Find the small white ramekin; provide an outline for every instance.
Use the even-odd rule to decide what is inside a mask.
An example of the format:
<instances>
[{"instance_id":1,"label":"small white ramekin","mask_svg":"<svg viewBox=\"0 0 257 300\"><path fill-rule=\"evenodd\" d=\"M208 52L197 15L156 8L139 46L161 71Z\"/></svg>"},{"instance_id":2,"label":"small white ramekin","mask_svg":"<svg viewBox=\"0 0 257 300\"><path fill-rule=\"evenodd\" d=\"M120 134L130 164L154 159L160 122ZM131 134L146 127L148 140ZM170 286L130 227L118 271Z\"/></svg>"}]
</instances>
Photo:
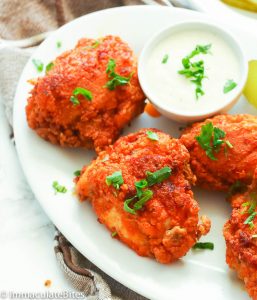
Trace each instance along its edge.
<instances>
[{"instance_id":1,"label":"small white ramekin","mask_svg":"<svg viewBox=\"0 0 257 300\"><path fill-rule=\"evenodd\" d=\"M248 71L248 61L245 56L240 44L233 35L233 34L212 22L206 21L192 21L188 22L184 22L176 23L162 30L156 34L147 42L142 51L139 58L138 71L139 81L144 92L150 101L157 109L160 113L169 118L179 122L189 122L198 121L217 114L227 112L237 102L241 95L247 79ZM219 36L230 46L238 60L241 72L237 87L230 92L226 94L226 100L218 107L214 110L204 110L197 112L178 110L174 105L172 106L167 103L163 103L153 92L152 86L147 82L146 69L147 62L153 50L160 42L173 34L187 30L191 30L193 29L202 30L212 32Z\"/></svg>"}]
</instances>

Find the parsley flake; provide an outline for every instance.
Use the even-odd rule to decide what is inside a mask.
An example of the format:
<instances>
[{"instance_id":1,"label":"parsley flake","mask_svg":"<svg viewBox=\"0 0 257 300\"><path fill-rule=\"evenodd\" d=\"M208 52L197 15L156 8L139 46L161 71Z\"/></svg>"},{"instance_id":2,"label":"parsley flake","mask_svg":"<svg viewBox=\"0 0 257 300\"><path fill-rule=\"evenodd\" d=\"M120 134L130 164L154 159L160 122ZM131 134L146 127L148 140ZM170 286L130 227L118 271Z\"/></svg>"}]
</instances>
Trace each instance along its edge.
<instances>
[{"instance_id":1,"label":"parsley flake","mask_svg":"<svg viewBox=\"0 0 257 300\"><path fill-rule=\"evenodd\" d=\"M191 58L197 55L202 54L208 54L212 53L210 51L212 44L208 44L206 45L197 45L195 49L193 50L189 56L189 58Z\"/></svg>"},{"instance_id":2,"label":"parsley flake","mask_svg":"<svg viewBox=\"0 0 257 300\"><path fill-rule=\"evenodd\" d=\"M56 46L58 49L62 47L62 43L59 39L56 43Z\"/></svg>"},{"instance_id":3,"label":"parsley flake","mask_svg":"<svg viewBox=\"0 0 257 300\"><path fill-rule=\"evenodd\" d=\"M247 224L251 227L253 227L253 221L257 213L257 212L253 212L245 221L244 224L246 225Z\"/></svg>"},{"instance_id":4,"label":"parsley flake","mask_svg":"<svg viewBox=\"0 0 257 300\"><path fill-rule=\"evenodd\" d=\"M115 232L112 232L111 236L114 237L117 235L117 231L113 231Z\"/></svg>"},{"instance_id":5,"label":"parsley flake","mask_svg":"<svg viewBox=\"0 0 257 300\"><path fill-rule=\"evenodd\" d=\"M195 244L192 248L193 249L205 249L214 250L214 243L210 242L199 242Z\"/></svg>"},{"instance_id":6,"label":"parsley flake","mask_svg":"<svg viewBox=\"0 0 257 300\"><path fill-rule=\"evenodd\" d=\"M121 185L124 183L122 175L122 172L121 171L117 171L113 173L113 174L106 177L106 183L108 186L113 185L114 188L118 190L119 190Z\"/></svg>"},{"instance_id":7,"label":"parsley flake","mask_svg":"<svg viewBox=\"0 0 257 300\"><path fill-rule=\"evenodd\" d=\"M75 174L73 175L77 177L81 175L81 170L77 170L72 174Z\"/></svg>"},{"instance_id":8,"label":"parsley flake","mask_svg":"<svg viewBox=\"0 0 257 300\"><path fill-rule=\"evenodd\" d=\"M80 102L76 97L72 96L71 95L70 100L73 104L75 106L80 104Z\"/></svg>"},{"instance_id":9,"label":"parsley flake","mask_svg":"<svg viewBox=\"0 0 257 300\"><path fill-rule=\"evenodd\" d=\"M154 193L150 190L145 190L144 192L143 190L140 198L134 205L134 209L136 210L140 210L147 201L152 198L153 194Z\"/></svg>"},{"instance_id":10,"label":"parsley flake","mask_svg":"<svg viewBox=\"0 0 257 300\"><path fill-rule=\"evenodd\" d=\"M169 167L165 167L153 173L148 171L146 173L146 179L143 179L139 181L135 182L136 194L131 198L125 200L124 205L124 210L130 213L135 215L137 210L138 210L142 209L146 202L152 198L154 193L150 190L146 188L163 181L168 178L171 174L171 170ZM132 201L134 203L131 205Z\"/></svg>"},{"instance_id":11,"label":"parsley flake","mask_svg":"<svg viewBox=\"0 0 257 300\"><path fill-rule=\"evenodd\" d=\"M227 80L227 81L224 86L223 91L225 94L229 92L234 89L237 85L237 83L236 83L232 80Z\"/></svg>"},{"instance_id":12,"label":"parsley flake","mask_svg":"<svg viewBox=\"0 0 257 300\"><path fill-rule=\"evenodd\" d=\"M46 73L48 73L54 66L53 62L51 62L47 64L46 67Z\"/></svg>"},{"instance_id":13,"label":"parsley flake","mask_svg":"<svg viewBox=\"0 0 257 300\"><path fill-rule=\"evenodd\" d=\"M257 194L254 192L250 194L250 201L248 201L242 204L243 208L244 206L245 208L242 213L243 214L247 212L249 215L245 221L244 222L245 225L249 225L251 229L255 227L254 226L253 220L254 220L257 213L255 210L257 206ZM249 206L248 210L247 211L246 207Z\"/></svg>"},{"instance_id":14,"label":"parsley flake","mask_svg":"<svg viewBox=\"0 0 257 300\"><path fill-rule=\"evenodd\" d=\"M171 168L167 167L165 167L153 173L148 171L146 173L147 178L146 179L148 183L149 186L151 186L155 184L160 183L166 179L170 177L172 171Z\"/></svg>"},{"instance_id":15,"label":"parsley flake","mask_svg":"<svg viewBox=\"0 0 257 300\"><path fill-rule=\"evenodd\" d=\"M209 54L210 52L211 44L207 45L197 45L193 51L187 56L182 59L182 64L184 68L184 69L178 71L179 74L184 76L189 79L191 79L190 81L196 85L195 91L196 99L200 98L199 97L204 95L204 92L202 88L202 82L204 78L206 78L205 74L205 70L204 61L202 60L197 61L192 63L191 59L197 55L202 54Z\"/></svg>"},{"instance_id":16,"label":"parsley flake","mask_svg":"<svg viewBox=\"0 0 257 300\"><path fill-rule=\"evenodd\" d=\"M124 205L124 210L129 213L132 214L134 214L135 216L136 212L134 208L130 208L129 205L136 197L136 196L133 197L125 200Z\"/></svg>"},{"instance_id":17,"label":"parsley flake","mask_svg":"<svg viewBox=\"0 0 257 300\"><path fill-rule=\"evenodd\" d=\"M54 187L55 193L65 193L67 192L67 188L66 187L59 184L58 181L54 181L52 185L53 189Z\"/></svg>"},{"instance_id":18,"label":"parsley flake","mask_svg":"<svg viewBox=\"0 0 257 300\"><path fill-rule=\"evenodd\" d=\"M87 100L91 101L93 97L91 92L88 90L84 88L78 87L74 89L73 94L75 96L81 95L85 97Z\"/></svg>"},{"instance_id":19,"label":"parsley flake","mask_svg":"<svg viewBox=\"0 0 257 300\"><path fill-rule=\"evenodd\" d=\"M135 182L135 185L137 193L137 197L140 198L141 198L143 193L143 189L147 187L148 186L148 182L144 179L142 180L141 180L137 182Z\"/></svg>"},{"instance_id":20,"label":"parsley flake","mask_svg":"<svg viewBox=\"0 0 257 300\"><path fill-rule=\"evenodd\" d=\"M94 49L98 47L100 43L99 39L98 41L97 39L92 45L91 47Z\"/></svg>"},{"instance_id":21,"label":"parsley flake","mask_svg":"<svg viewBox=\"0 0 257 300\"><path fill-rule=\"evenodd\" d=\"M229 148L233 148L232 144L229 142L224 140L226 133L222 130L217 127L213 126L212 122L210 122L203 125L202 126L200 135L195 137L198 143L205 152L208 157L212 160L216 160L218 159L214 156L214 152L217 153L220 151L221 145L225 144L225 148L227 145Z\"/></svg>"},{"instance_id":22,"label":"parsley flake","mask_svg":"<svg viewBox=\"0 0 257 300\"><path fill-rule=\"evenodd\" d=\"M109 90L113 90L118 86L120 86L125 85L129 83L133 73L132 73L127 77L122 76L118 74L115 72L116 64L115 60L111 58L108 63L107 65L106 72L107 73L110 80L108 81L104 87L108 88Z\"/></svg>"},{"instance_id":23,"label":"parsley flake","mask_svg":"<svg viewBox=\"0 0 257 300\"><path fill-rule=\"evenodd\" d=\"M154 132L150 131L145 132L147 133L147 136L150 140L157 141L159 140L158 134Z\"/></svg>"},{"instance_id":24,"label":"parsley flake","mask_svg":"<svg viewBox=\"0 0 257 300\"><path fill-rule=\"evenodd\" d=\"M93 97L92 93L88 90L84 88L80 87L78 87L73 90L73 94L70 98L70 100L73 104L75 106L80 104L80 102L77 97L79 95L83 95L86 100L91 101Z\"/></svg>"},{"instance_id":25,"label":"parsley flake","mask_svg":"<svg viewBox=\"0 0 257 300\"><path fill-rule=\"evenodd\" d=\"M37 59L32 59L32 61L34 65L39 73L43 71L44 67L44 65L42 61Z\"/></svg>"},{"instance_id":26,"label":"parsley flake","mask_svg":"<svg viewBox=\"0 0 257 300\"><path fill-rule=\"evenodd\" d=\"M167 54L165 54L162 59L162 64L166 64L169 58L169 55Z\"/></svg>"}]
</instances>

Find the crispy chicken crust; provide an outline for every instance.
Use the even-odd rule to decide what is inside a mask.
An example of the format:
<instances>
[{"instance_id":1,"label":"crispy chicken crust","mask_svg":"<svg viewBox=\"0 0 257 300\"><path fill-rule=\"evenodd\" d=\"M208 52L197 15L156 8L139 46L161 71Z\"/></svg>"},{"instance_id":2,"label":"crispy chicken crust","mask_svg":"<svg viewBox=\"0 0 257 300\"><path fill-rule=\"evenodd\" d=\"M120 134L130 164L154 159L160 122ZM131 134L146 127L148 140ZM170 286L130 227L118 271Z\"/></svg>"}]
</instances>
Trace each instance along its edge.
<instances>
[{"instance_id":1,"label":"crispy chicken crust","mask_svg":"<svg viewBox=\"0 0 257 300\"><path fill-rule=\"evenodd\" d=\"M116 237L142 256L154 257L158 261L162 263L170 263L184 256L202 235L207 234L210 228L210 220L204 216L199 223L198 215L199 209L198 203L194 199L190 184L194 184L195 178L191 171L189 163L189 154L185 147L177 140L162 132L157 129L143 129L138 132L118 139L115 144L99 154L96 160L82 170L82 174L77 180L76 192L82 201L87 199L91 201L99 221L105 225ZM153 191L153 197L134 215L124 210L124 201L136 195L135 182L146 178L146 171L154 172L164 167L170 167L172 171L171 176L161 183L155 184L149 188ZM106 184L106 177L121 169L124 182L118 190ZM147 134L148 130L158 133L159 140L155 141L148 139Z\"/></svg>"},{"instance_id":2,"label":"crispy chicken crust","mask_svg":"<svg viewBox=\"0 0 257 300\"><path fill-rule=\"evenodd\" d=\"M139 85L137 74L137 63L132 51L127 44L118 37L111 36L107 36L99 40L99 44L93 39L81 39L75 48L62 54L53 62L54 66L45 76L38 78L31 92L26 109L28 125L36 131L38 135L51 143L69 147L75 147L94 148L99 151L108 145L113 143L118 137L123 127L131 121L136 116L143 112L145 97ZM110 90L104 86L110 79L106 73L106 68L110 58L114 59L116 63L116 67L115 72L125 77L132 76L129 84L119 86L114 90ZM69 100L73 92L76 87L82 87L92 92L93 96L92 101L89 101L81 95L77 96L81 104L76 106Z\"/></svg>"},{"instance_id":3,"label":"crispy chicken crust","mask_svg":"<svg viewBox=\"0 0 257 300\"><path fill-rule=\"evenodd\" d=\"M228 191L232 184L233 184L237 181L247 184L251 183L254 171L257 164L257 117L255 116L244 114L237 115L219 115L201 122L193 124L191 127L185 129L180 139L181 142L186 146L190 153L191 158L190 161L192 170L197 178L197 185L207 189L213 190ZM225 131L226 135L225 139L229 141L234 147L225 151L225 145L223 144L219 153L215 153L216 160L211 160L200 146L196 140L195 137L200 134L201 126L212 121L214 126L219 128Z\"/></svg>"},{"instance_id":4,"label":"crispy chicken crust","mask_svg":"<svg viewBox=\"0 0 257 300\"><path fill-rule=\"evenodd\" d=\"M249 211L249 206L243 203L251 202L251 194L257 192L257 169L255 170L253 182L246 193L242 194L236 194L230 199L233 209L230 220L228 220L224 226L223 232L226 243L226 261L230 268L236 270L238 277L244 281L247 290L250 296L255 300L257 300L257 228L257 223L256 216L253 220L253 226L244 223L249 216L248 209ZM255 212L257 212L255 207Z\"/></svg>"}]
</instances>

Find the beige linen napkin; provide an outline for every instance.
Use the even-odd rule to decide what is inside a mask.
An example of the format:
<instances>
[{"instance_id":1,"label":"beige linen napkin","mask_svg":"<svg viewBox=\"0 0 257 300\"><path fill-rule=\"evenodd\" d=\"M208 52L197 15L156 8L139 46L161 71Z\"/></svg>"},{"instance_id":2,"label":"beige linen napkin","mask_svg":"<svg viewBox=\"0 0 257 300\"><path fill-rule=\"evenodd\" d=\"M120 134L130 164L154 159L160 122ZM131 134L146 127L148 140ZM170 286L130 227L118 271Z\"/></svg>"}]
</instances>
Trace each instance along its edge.
<instances>
[{"instance_id":1,"label":"beige linen napkin","mask_svg":"<svg viewBox=\"0 0 257 300\"><path fill-rule=\"evenodd\" d=\"M65 23L79 16L89 12L115 6L134 4L142 4L142 1L132 0L48 0L41 1L39 0L0 0L0 38L9 39L19 39L28 37L46 31L53 30ZM58 230L55 239L55 248L56 258L70 283L78 290L84 293L89 299L100 300L115 300L119 299L134 300L142 300L146 299L125 287L111 278L95 266L78 252L65 238ZM35 48L24 49L1 47L0 43L0 93L5 109L6 115L11 126L12 124L12 116L13 100L18 80L25 64Z\"/></svg>"}]
</instances>

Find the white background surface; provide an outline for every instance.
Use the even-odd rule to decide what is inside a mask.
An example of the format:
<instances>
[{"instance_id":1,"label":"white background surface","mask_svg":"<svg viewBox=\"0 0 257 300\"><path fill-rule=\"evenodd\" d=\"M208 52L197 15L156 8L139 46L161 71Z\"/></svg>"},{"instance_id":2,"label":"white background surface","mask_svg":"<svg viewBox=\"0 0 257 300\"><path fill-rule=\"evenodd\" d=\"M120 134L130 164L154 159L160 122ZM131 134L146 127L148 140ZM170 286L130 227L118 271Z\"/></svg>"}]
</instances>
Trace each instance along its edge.
<instances>
[{"instance_id":1,"label":"white background surface","mask_svg":"<svg viewBox=\"0 0 257 300\"><path fill-rule=\"evenodd\" d=\"M53 180L57 180L72 190L72 182L73 172L91 159L94 153L82 150L61 149L40 139L27 127L24 110L27 94L30 87L25 81L37 75L33 66L30 61L23 74L18 88L15 106L15 128L17 147L27 177L37 197L50 217L69 240L83 253L87 254L88 258L109 274L131 288L153 299L207 299L236 299L244 300L249 299L242 286L233 273L229 271L225 263L225 249L222 234L222 227L230 212L229 205L225 202L222 194L197 191L196 196L201 206L201 213L207 213L213 221L213 229L206 239L215 242L215 251L190 252L183 260L169 266L163 266L149 259L140 257L117 241L110 238L110 234L97 222L90 206L86 203L80 204L70 192L64 195L55 196L51 187ZM54 50L56 40L61 39L65 48L71 48L79 38L84 35L96 37L107 34L117 34L124 38L138 54L144 43L155 31L175 21L203 18L203 16L187 11L174 11L170 9L157 7L131 8L115 9L81 18L59 30L41 45L34 57L42 59L45 63L50 61L57 54ZM43 258L53 262L54 258L48 256L52 246L40 244L44 239L41 235L41 225L45 233L45 237L48 242L52 231L51 227L47 227L47 218L43 215L36 220L27 240L36 239L35 253L41 253ZM132 124L129 131L148 126L157 127L173 135L178 135L178 125L164 118L152 119L144 115ZM237 30L236 34L244 45L249 58L254 58L257 52L257 43L256 38L244 32ZM52 276L56 278L56 286L63 287L63 282L54 263L50 267L48 262L42 261L43 270L48 269L52 270ZM233 111L247 112L255 114L255 111L243 98ZM37 214L42 214L38 207L34 208L30 200L28 215L25 219L33 218ZM52 279L55 284L55 278L41 278L45 274L41 268L33 280L37 281L36 288L46 279ZM26 215L27 211L21 210L7 219L16 221L19 215ZM26 230L25 221L21 219L21 228L23 227L23 237ZM21 244L17 237L17 247L21 249ZM13 197L13 202L17 201L17 193ZM25 278L30 281L31 288L31 275ZM36 257L31 255L30 262ZM13 222L11 226L18 226Z\"/></svg>"}]
</instances>

